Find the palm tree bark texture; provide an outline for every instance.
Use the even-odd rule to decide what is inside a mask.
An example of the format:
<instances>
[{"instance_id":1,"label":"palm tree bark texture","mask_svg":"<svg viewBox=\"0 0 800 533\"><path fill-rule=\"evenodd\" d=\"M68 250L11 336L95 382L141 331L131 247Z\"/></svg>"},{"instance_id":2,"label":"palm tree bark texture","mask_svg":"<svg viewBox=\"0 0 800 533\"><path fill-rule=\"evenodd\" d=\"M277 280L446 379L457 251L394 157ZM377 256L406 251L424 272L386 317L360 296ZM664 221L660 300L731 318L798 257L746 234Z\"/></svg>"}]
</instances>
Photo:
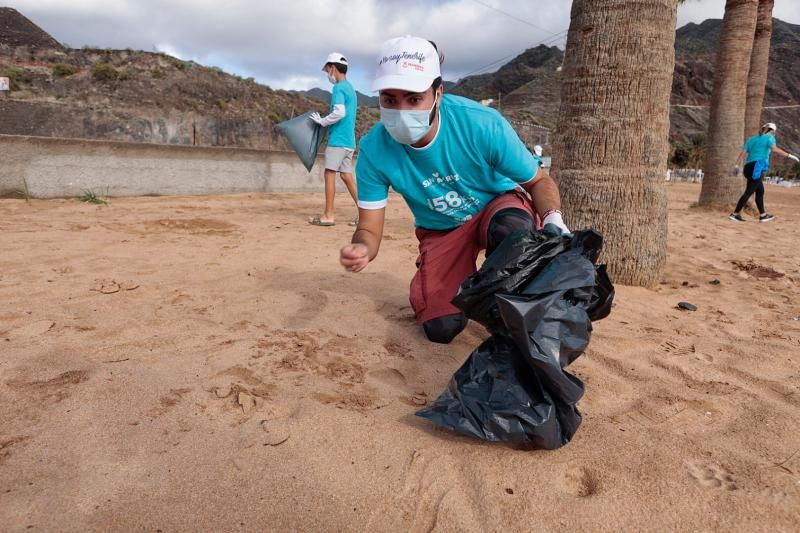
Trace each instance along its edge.
<instances>
[{"instance_id":1,"label":"palm tree bark texture","mask_svg":"<svg viewBox=\"0 0 800 533\"><path fill-rule=\"evenodd\" d=\"M604 234L603 257L615 282L629 285L652 286L658 283L665 268L667 247L667 209L665 180L668 154L669 108L674 62L674 46L677 6L676 0L574 0L562 73L561 103L553 150L553 174L560 187L565 217L571 228L593 227Z\"/></svg>"},{"instance_id":2,"label":"palm tree bark texture","mask_svg":"<svg viewBox=\"0 0 800 533\"><path fill-rule=\"evenodd\" d=\"M706 166L699 201L700 205L727 208L734 204L742 191L742 177L733 176L732 169L744 141L745 114L747 94L747 82L756 24L759 0L727 0L717 53L709 122Z\"/></svg>"},{"instance_id":3,"label":"palm tree bark texture","mask_svg":"<svg viewBox=\"0 0 800 533\"><path fill-rule=\"evenodd\" d=\"M774 5L774 0L759 0L755 33L751 55L747 87L746 110L744 137L746 139L758 133L760 127L763 102L768 75L769 57L772 32L772 13Z\"/></svg>"}]
</instances>

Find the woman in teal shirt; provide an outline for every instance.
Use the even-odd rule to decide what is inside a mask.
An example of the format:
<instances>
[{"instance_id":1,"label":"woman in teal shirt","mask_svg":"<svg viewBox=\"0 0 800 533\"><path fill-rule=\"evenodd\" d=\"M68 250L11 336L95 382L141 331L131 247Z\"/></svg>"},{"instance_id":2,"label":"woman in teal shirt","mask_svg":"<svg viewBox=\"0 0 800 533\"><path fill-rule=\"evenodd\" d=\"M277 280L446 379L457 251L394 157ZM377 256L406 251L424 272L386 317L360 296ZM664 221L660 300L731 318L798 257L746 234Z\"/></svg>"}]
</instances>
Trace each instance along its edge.
<instances>
[{"instance_id":1,"label":"woman in teal shirt","mask_svg":"<svg viewBox=\"0 0 800 533\"><path fill-rule=\"evenodd\" d=\"M769 166L769 156L772 151L797 162L800 161L797 156L792 155L777 147L775 137L776 127L775 123L768 123L761 127L760 134L752 137L747 140L737 160L733 175L738 175L739 169L743 161L745 161L743 172L747 182L745 191L740 198L734 212L729 215L730 219L739 222L744 221L740 213L753 193L756 195L756 203L760 214L759 222L767 222L773 220L774 216L766 213L763 200L764 194L764 187L762 179Z\"/></svg>"}]
</instances>

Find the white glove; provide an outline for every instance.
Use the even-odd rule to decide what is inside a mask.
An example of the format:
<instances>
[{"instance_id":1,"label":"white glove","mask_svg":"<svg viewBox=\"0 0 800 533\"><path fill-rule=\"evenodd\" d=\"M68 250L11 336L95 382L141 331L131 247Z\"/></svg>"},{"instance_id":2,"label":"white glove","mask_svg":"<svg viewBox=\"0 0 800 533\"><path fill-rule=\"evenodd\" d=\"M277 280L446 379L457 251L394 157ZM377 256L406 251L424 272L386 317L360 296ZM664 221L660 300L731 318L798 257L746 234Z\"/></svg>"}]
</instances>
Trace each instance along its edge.
<instances>
[{"instance_id":1,"label":"white glove","mask_svg":"<svg viewBox=\"0 0 800 533\"><path fill-rule=\"evenodd\" d=\"M321 126L325 125L323 120L319 113L315 112L308 116L314 122Z\"/></svg>"},{"instance_id":2,"label":"white glove","mask_svg":"<svg viewBox=\"0 0 800 533\"><path fill-rule=\"evenodd\" d=\"M800 162L800 158L798 158L798 156L790 154L787 157L792 160L796 162Z\"/></svg>"},{"instance_id":3,"label":"white glove","mask_svg":"<svg viewBox=\"0 0 800 533\"><path fill-rule=\"evenodd\" d=\"M732 174L734 177L738 177L740 173L740 167L739 165L735 165L733 171L732 170Z\"/></svg>"},{"instance_id":4,"label":"white glove","mask_svg":"<svg viewBox=\"0 0 800 533\"><path fill-rule=\"evenodd\" d=\"M550 210L545 216L542 221L544 230L548 225L558 230L558 233L566 235L570 234L570 230L566 225L563 220L561 212L558 210Z\"/></svg>"}]
</instances>

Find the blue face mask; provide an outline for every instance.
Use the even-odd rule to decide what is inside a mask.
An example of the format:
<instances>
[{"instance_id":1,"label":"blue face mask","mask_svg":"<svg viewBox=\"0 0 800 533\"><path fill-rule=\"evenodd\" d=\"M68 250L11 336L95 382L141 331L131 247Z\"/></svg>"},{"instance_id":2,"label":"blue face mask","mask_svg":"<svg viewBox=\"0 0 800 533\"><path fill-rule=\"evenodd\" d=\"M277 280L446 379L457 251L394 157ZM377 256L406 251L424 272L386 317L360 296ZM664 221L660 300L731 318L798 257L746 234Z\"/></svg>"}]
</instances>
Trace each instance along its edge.
<instances>
[{"instance_id":1,"label":"blue face mask","mask_svg":"<svg viewBox=\"0 0 800 533\"><path fill-rule=\"evenodd\" d=\"M381 106L380 109L381 114L380 121L384 126L392 138L399 143L408 145L416 143L426 135L431 128L432 124L431 114L436 104L436 99L435 97L433 105L430 109L421 111L388 109Z\"/></svg>"}]
</instances>

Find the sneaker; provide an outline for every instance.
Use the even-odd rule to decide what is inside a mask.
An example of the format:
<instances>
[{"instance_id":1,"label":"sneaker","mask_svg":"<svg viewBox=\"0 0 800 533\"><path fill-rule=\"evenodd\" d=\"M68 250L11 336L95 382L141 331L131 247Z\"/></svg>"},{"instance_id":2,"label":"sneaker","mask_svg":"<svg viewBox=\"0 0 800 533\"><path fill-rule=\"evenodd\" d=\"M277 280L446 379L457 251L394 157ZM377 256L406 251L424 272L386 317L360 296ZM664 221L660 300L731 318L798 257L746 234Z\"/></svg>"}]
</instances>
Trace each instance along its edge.
<instances>
[{"instance_id":1,"label":"sneaker","mask_svg":"<svg viewBox=\"0 0 800 533\"><path fill-rule=\"evenodd\" d=\"M772 215L768 214L764 214L759 217L759 222L768 222L773 220L776 218Z\"/></svg>"},{"instance_id":2,"label":"sneaker","mask_svg":"<svg viewBox=\"0 0 800 533\"><path fill-rule=\"evenodd\" d=\"M731 213L728 218L731 220L739 222L743 222L745 221L741 215L737 213Z\"/></svg>"}]
</instances>

